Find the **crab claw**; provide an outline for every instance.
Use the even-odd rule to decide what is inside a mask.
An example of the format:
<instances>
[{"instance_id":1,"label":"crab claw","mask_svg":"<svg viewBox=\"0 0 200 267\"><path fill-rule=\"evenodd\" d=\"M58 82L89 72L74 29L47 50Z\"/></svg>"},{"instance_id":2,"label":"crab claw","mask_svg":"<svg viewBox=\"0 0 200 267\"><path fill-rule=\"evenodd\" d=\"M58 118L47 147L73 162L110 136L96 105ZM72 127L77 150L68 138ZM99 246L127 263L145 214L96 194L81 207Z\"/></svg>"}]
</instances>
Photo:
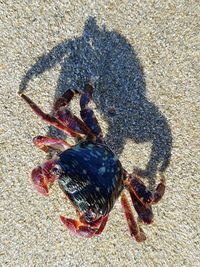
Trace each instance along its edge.
<instances>
[{"instance_id":1,"label":"crab claw","mask_svg":"<svg viewBox=\"0 0 200 267\"><path fill-rule=\"evenodd\" d=\"M97 230L90 227L83 225L79 225L81 224L77 221L72 219L66 218L64 216L60 216L61 221L62 221L67 229L73 234L77 236L82 237L89 238L95 235Z\"/></svg>"},{"instance_id":2,"label":"crab claw","mask_svg":"<svg viewBox=\"0 0 200 267\"><path fill-rule=\"evenodd\" d=\"M43 164L33 169L32 172L31 176L33 187L41 194L45 196L48 196L49 191L48 188L48 184L50 184L54 182L57 177L56 175L51 172L51 170L55 164L57 158L55 157L50 160L47 161Z\"/></svg>"},{"instance_id":3,"label":"crab claw","mask_svg":"<svg viewBox=\"0 0 200 267\"><path fill-rule=\"evenodd\" d=\"M47 182L43 173L42 167L41 166L37 166L39 167L34 168L31 175L32 183L34 188L41 194L45 196L48 196L48 189Z\"/></svg>"}]
</instances>

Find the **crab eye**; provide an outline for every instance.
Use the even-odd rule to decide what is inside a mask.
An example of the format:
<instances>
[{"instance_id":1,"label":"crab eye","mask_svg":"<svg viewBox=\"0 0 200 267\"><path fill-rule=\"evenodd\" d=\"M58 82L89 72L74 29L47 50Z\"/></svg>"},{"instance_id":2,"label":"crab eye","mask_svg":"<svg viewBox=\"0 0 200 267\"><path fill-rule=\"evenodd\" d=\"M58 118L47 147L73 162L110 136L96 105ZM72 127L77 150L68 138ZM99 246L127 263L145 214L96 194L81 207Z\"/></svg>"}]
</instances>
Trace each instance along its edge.
<instances>
[{"instance_id":1,"label":"crab eye","mask_svg":"<svg viewBox=\"0 0 200 267\"><path fill-rule=\"evenodd\" d=\"M60 176L63 172L62 167L61 169L60 165L56 165L51 169L51 173L56 176Z\"/></svg>"}]
</instances>

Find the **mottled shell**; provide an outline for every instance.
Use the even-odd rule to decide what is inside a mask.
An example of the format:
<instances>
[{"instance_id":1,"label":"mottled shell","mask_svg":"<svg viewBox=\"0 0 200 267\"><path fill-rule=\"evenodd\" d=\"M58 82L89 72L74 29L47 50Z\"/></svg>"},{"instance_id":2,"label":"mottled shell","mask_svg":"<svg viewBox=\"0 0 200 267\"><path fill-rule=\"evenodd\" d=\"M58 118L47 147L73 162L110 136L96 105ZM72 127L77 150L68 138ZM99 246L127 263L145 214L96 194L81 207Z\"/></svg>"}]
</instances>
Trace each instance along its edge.
<instances>
[{"instance_id":1,"label":"mottled shell","mask_svg":"<svg viewBox=\"0 0 200 267\"><path fill-rule=\"evenodd\" d=\"M60 154L60 157L57 163L61 168L63 172L58 181L61 188L80 213L88 214L88 220L97 218L108 213L112 208L123 188L123 173L121 164L112 151L105 145L97 143L93 143L90 141L83 141ZM93 218L89 218L91 213Z\"/></svg>"}]
</instances>

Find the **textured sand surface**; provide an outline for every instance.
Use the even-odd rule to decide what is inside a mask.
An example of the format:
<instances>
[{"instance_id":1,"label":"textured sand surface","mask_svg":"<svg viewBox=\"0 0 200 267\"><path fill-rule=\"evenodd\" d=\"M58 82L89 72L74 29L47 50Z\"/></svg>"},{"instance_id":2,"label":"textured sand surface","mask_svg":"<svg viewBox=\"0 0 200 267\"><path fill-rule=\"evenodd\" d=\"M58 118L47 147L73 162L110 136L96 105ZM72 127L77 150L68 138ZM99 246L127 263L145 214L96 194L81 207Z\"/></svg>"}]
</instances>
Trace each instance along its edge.
<instances>
[{"instance_id":1,"label":"textured sand surface","mask_svg":"<svg viewBox=\"0 0 200 267\"><path fill-rule=\"evenodd\" d=\"M199 248L199 208L200 200L199 177L200 167L199 121L200 117L199 104L199 18L200 10L199 1L117 1L27 1L15 1L7 0L0 3L1 21L0 124L0 187L1 191L0 200L0 266L159 266L199 266L200 259ZM159 167L166 173L167 189L162 201L153 207L155 218L153 225L142 226L148 239L139 245L130 237L119 200L110 215L109 221L102 235L92 239L81 239L70 235L59 220L59 215L71 217L75 215L73 209L65 199L57 184L52 187L49 199L42 197L33 189L30 180L31 169L45 159L45 154L33 146L32 139L35 135L58 134L54 129L50 128L32 113L30 109L16 94L19 86L47 112L50 112L54 98L69 88L82 88L87 79L92 79L95 83L94 101L92 105L103 129L107 142L118 155L124 167L129 171L136 167L148 171L149 177L149 185L152 189L158 181L154 176ZM72 110L78 113L78 103L76 99L71 105ZM115 108L115 114L111 114L110 108Z\"/></svg>"}]
</instances>

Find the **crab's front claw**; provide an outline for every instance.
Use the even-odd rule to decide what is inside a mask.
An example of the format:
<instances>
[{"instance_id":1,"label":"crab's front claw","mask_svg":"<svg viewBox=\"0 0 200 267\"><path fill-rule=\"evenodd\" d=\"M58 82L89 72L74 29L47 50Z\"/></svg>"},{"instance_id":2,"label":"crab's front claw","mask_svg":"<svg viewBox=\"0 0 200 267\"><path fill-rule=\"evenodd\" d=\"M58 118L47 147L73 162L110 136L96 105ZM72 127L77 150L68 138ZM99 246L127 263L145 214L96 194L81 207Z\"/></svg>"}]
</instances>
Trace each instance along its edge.
<instances>
[{"instance_id":1,"label":"crab's front claw","mask_svg":"<svg viewBox=\"0 0 200 267\"><path fill-rule=\"evenodd\" d=\"M48 188L46 179L43 173L42 167L40 166L37 167L32 170L32 172L31 177L33 186L39 193L45 196L48 196Z\"/></svg>"},{"instance_id":2,"label":"crab's front claw","mask_svg":"<svg viewBox=\"0 0 200 267\"><path fill-rule=\"evenodd\" d=\"M65 226L71 233L80 237L84 237L89 238L95 235L96 232L95 229L92 228L84 225L79 225L79 222L75 220L67 218L63 217L65 216L60 216L61 221L63 222Z\"/></svg>"},{"instance_id":3,"label":"crab's front claw","mask_svg":"<svg viewBox=\"0 0 200 267\"><path fill-rule=\"evenodd\" d=\"M100 218L94 222L90 224L83 220L83 218L79 217L79 220L75 220L67 218L63 217L65 216L60 216L61 221L63 222L65 226L71 233L80 237L90 238L91 237L96 236L101 234L105 227L108 219L108 215L107 215Z\"/></svg>"},{"instance_id":4,"label":"crab's front claw","mask_svg":"<svg viewBox=\"0 0 200 267\"><path fill-rule=\"evenodd\" d=\"M51 170L55 164L55 163L57 159L56 157L52 158L52 159L47 161L43 164L33 169L32 172L31 176L33 187L41 194L45 196L48 196L49 191L48 189L48 185L53 183L57 177L57 176L52 173Z\"/></svg>"}]
</instances>

